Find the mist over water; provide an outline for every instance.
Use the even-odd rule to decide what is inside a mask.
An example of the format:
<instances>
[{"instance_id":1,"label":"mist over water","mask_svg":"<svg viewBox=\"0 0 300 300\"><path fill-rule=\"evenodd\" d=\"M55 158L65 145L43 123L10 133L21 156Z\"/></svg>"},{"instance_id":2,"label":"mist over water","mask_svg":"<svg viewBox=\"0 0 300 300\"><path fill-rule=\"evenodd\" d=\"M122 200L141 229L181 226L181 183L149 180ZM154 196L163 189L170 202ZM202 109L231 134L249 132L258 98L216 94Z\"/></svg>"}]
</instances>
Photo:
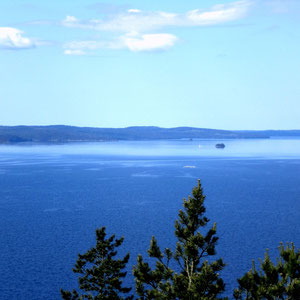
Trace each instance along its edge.
<instances>
[{"instance_id":1,"label":"mist over water","mask_svg":"<svg viewBox=\"0 0 300 300\"><path fill-rule=\"evenodd\" d=\"M300 156L300 139L249 139L241 140L237 139L231 140L192 140L181 140L137 141L127 141L84 143L56 144L46 144L42 145L30 144L22 144L17 146L13 145L0 145L0 154L14 154L33 155L43 157L66 155L81 155L126 156L172 157L177 156L214 157L259 157L272 158L276 157L291 158L295 158ZM215 148L215 143L223 143L227 146L223 149L219 149ZM0 160L5 160L7 159L4 155Z\"/></svg>"},{"instance_id":2,"label":"mist over water","mask_svg":"<svg viewBox=\"0 0 300 300\"><path fill-rule=\"evenodd\" d=\"M106 225L108 233L114 233L125 238L120 254L131 253L128 282L133 282L130 272L138 253L146 254L152 234L156 236L161 247L175 246L174 223L182 203L182 198L187 197L200 178L206 197L207 215L212 223L217 221L217 232L220 239L217 249L217 257L222 256L227 265L222 275L227 284L227 294L231 295L232 290L236 285L236 279L251 267L251 260L263 257L266 248L270 249L271 256L277 255L277 247L280 241L294 241L296 246L300 248L300 140L270 139L266 140L198 140L86 143L58 145L0 145L0 264L0 293L2 299L60 299L59 288L71 289L77 286L77 281L71 270L79 252L84 253L95 241L95 228ZM226 145L225 149L216 149L215 144L222 142Z\"/></svg>"}]
</instances>

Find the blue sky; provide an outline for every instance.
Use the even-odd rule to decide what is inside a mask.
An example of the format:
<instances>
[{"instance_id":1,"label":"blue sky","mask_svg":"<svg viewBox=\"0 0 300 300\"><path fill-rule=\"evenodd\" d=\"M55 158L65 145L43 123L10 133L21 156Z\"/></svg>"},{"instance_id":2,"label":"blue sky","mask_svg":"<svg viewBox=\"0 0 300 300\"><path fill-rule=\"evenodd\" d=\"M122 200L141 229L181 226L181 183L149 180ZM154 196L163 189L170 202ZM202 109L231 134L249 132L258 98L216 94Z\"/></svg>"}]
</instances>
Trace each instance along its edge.
<instances>
[{"instance_id":1,"label":"blue sky","mask_svg":"<svg viewBox=\"0 0 300 300\"><path fill-rule=\"evenodd\" d=\"M231 1L221 0L185 1L163 0L140 1L134 0L98 2L94 0L54 0L50 1L30 0L0 0L0 125L38 125L59 124L102 127L122 127L140 125L152 125L164 127L186 126L227 129L300 129L300 0L253 0Z\"/></svg>"}]
</instances>

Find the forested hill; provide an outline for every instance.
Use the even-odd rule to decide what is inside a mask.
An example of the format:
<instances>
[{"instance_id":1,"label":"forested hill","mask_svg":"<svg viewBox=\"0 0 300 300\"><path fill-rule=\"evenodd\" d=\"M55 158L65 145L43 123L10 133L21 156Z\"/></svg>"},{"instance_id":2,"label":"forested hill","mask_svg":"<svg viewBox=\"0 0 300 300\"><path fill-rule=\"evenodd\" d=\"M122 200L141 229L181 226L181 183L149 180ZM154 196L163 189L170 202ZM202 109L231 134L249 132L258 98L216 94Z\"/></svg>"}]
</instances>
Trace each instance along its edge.
<instances>
[{"instance_id":1,"label":"forested hill","mask_svg":"<svg viewBox=\"0 0 300 300\"><path fill-rule=\"evenodd\" d=\"M254 138L268 138L272 136L300 136L300 130L282 131L234 131L185 127L170 128L150 127L140 127L114 128L105 128L79 127L60 125L54 125L52 126L0 126L0 143L16 143L25 142L46 143L85 142L99 141L120 140L143 140L166 139L198 139L202 138L217 139Z\"/></svg>"}]
</instances>

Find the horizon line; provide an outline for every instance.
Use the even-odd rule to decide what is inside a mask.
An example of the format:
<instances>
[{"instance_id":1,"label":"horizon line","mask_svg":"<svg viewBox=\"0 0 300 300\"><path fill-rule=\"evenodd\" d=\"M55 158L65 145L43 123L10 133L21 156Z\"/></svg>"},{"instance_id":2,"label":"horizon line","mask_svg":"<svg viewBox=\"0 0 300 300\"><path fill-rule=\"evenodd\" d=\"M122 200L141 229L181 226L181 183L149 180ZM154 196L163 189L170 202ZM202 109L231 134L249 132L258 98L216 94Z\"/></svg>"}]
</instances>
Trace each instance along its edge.
<instances>
[{"instance_id":1,"label":"horizon line","mask_svg":"<svg viewBox=\"0 0 300 300\"><path fill-rule=\"evenodd\" d=\"M19 125L0 125L0 127L52 127L59 126L66 127L87 128L109 129L118 129L139 128L153 128L166 129L187 128L201 129L210 130L231 131L245 132L250 131L257 131L255 132L262 131L300 131L300 129L294 129L296 128L290 129L239 129L230 129L210 128L206 127L184 126L164 127L152 125L132 125L124 127L109 127L87 126L81 126L73 125L59 124L37 125L27 125L21 124Z\"/></svg>"}]
</instances>

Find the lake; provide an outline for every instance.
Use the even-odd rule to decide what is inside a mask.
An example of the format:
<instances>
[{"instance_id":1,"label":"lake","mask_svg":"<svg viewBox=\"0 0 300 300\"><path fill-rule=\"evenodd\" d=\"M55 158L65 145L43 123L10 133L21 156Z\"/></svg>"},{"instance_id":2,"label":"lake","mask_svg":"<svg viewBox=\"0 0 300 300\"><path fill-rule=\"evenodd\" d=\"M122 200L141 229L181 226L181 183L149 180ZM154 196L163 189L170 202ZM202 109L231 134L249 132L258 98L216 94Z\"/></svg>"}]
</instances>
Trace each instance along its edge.
<instances>
[{"instance_id":1,"label":"lake","mask_svg":"<svg viewBox=\"0 0 300 300\"><path fill-rule=\"evenodd\" d=\"M0 299L60 299L60 288L71 289L77 286L77 280L72 271L78 253L87 251L95 243L95 229L105 225L109 234L116 233L117 237L124 235L125 239L119 254L131 253L127 283L132 284L131 270L138 253L146 254L152 234L156 236L159 245L173 247L176 241L174 237L174 225L183 197L187 197L200 178L206 197L207 216L212 222L217 222L217 234L220 238L217 248L216 258L222 257L227 265L221 275L226 283L226 295L231 295L237 279L250 269L252 259L263 258L265 251L269 247L272 258L276 256L279 243L292 241L300 248L300 139L255 139L251 140L224 140L129 141L56 145L0 145ZM225 149L215 149L215 143L225 142Z\"/></svg>"}]
</instances>

